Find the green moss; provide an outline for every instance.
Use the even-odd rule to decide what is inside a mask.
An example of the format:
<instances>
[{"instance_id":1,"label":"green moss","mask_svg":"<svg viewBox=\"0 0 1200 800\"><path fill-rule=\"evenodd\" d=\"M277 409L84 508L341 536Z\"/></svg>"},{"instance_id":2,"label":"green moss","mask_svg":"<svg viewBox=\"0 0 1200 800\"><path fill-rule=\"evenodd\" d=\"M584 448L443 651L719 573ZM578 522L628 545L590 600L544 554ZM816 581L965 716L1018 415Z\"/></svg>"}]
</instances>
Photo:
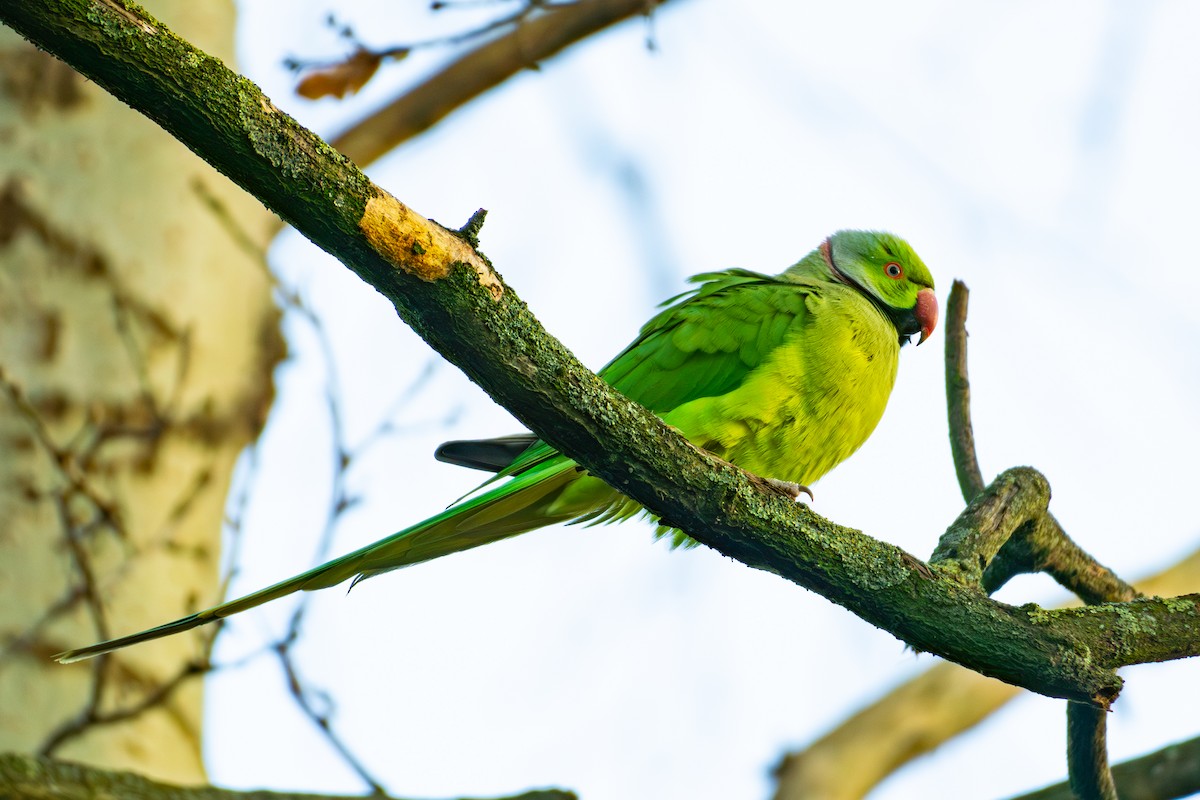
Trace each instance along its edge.
<instances>
[{"instance_id":1,"label":"green moss","mask_svg":"<svg viewBox=\"0 0 1200 800\"><path fill-rule=\"evenodd\" d=\"M951 581L961 586L976 586L978 582L977 578L966 569L960 561L954 560L944 560L929 563L929 569L940 579Z\"/></svg>"},{"instance_id":2,"label":"green moss","mask_svg":"<svg viewBox=\"0 0 1200 800\"><path fill-rule=\"evenodd\" d=\"M897 586L909 578L910 572L899 549L865 536L861 531L836 525L809 511L813 522L820 520L821 524L805 525L808 536L822 548L834 554L845 571L845 576L856 586L872 592L882 591Z\"/></svg>"},{"instance_id":3,"label":"green moss","mask_svg":"<svg viewBox=\"0 0 1200 800\"><path fill-rule=\"evenodd\" d=\"M1021 605L1020 610L1024 611L1030 623L1036 625L1047 625L1052 623L1057 619L1058 613L1052 610L1045 609L1033 603Z\"/></svg>"},{"instance_id":4,"label":"green moss","mask_svg":"<svg viewBox=\"0 0 1200 800\"><path fill-rule=\"evenodd\" d=\"M1184 597L1154 598L1162 604L1165 609L1171 613L1182 613L1194 617L1200 615L1200 611L1198 611L1196 598L1185 596Z\"/></svg>"}]
</instances>

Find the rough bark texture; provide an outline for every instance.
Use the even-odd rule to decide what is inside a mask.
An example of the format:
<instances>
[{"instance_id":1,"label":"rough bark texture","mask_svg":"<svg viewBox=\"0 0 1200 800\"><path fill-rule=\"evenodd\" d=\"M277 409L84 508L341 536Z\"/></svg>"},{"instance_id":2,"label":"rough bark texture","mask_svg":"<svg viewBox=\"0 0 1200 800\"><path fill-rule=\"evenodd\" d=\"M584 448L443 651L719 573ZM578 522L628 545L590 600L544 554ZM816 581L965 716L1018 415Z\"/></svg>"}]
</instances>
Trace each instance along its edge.
<instances>
[{"instance_id":1,"label":"rough bark texture","mask_svg":"<svg viewBox=\"0 0 1200 800\"><path fill-rule=\"evenodd\" d=\"M263 208L150 122L49 54L37 50L10 29L0 29L0 520L0 750L40 751L180 782L201 782L199 681L178 679L197 650L195 639L170 641L92 665L57 666L47 656L70 644L105 636L107 623L119 619L121 628L150 624L214 600L225 495L237 455L258 432L272 396L272 368L283 352L262 255L271 220ZM224 58L232 55L234 10L231 2L162 1L154 10ZM166 686L176 686L154 709L75 734L83 722L120 718Z\"/></svg>"},{"instance_id":2,"label":"rough bark texture","mask_svg":"<svg viewBox=\"0 0 1200 800\"><path fill-rule=\"evenodd\" d=\"M252 84L173 36L161 23L107 2L31 0L16 6L0 5L0 18L61 57L165 127L385 295L418 333L538 434L672 525L745 564L779 574L819 593L914 646L1040 693L1107 707L1121 689L1115 667L1200 654L1200 596L1146 600L1057 611L995 603L949 564L934 569L898 548L833 523L788 500L759 480L696 449L652 415L613 391L549 336L477 253L466 253L447 239L449 232L416 214L374 185L345 158L276 109ZM430 253L452 262L447 270L430 262ZM1000 491L976 502L1003 502Z\"/></svg>"}]
</instances>

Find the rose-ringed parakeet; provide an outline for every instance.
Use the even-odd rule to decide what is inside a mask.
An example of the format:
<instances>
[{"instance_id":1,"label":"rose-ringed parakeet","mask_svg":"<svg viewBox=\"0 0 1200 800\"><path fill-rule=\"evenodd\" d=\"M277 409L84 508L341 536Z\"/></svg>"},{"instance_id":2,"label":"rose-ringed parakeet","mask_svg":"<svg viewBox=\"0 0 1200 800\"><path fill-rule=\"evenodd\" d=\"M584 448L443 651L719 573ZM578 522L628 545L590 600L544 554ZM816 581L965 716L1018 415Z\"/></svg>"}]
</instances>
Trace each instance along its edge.
<instances>
[{"instance_id":1,"label":"rose-ringed parakeet","mask_svg":"<svg viewBox=\"0 0 1200 800\"><path fill-rule=\"evenodd\" d=\"M598 373L616 389L659 415L695 444L751 472L801 490L859 449L880 420L896 376L900 346L918 333L922 342L936 325L938 311L931 274L910 246L894 234L841 230L780 275L770 276L737 269L694 276L697 287L668 301L628 347ZM483 441L446 443L436 454L443 460L493 471L498 474L476 492L429 519L309 571L249 595L149 630L58 655L58 660L67 663L196 627L300 590L313 590L361 579L495 541L558 522L595 522L627 519L643 509L531 434ZM681 532L659 529L681 543L687 539Z\"/></svg>"}]
</instances>

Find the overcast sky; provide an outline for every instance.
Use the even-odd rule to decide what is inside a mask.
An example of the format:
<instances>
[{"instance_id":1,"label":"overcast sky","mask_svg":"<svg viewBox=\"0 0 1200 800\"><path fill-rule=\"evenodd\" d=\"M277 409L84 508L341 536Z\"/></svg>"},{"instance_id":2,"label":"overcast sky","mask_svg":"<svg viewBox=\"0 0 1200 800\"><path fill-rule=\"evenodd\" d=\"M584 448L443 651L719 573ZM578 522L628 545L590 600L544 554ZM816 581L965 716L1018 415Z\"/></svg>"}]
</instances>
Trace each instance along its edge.
<instances>
[{"instance_id":1,"label":"overcast sky","mask_svg":"<svg viewBox=\"0 0 1200 800\"><path fill-rule=\"evenodd\" d=\"M1055 515L1084 547L1129 579L1169 564L1195 547L1200 405L1200 257L1197 246L1200 58L1194 53L1200 6L1187 2L734 2L675 0L649 24L629 22L506 84L370 168L371 177L418 211L456 228L478 207L490 209L481 247L548 329L596 369L614 355L688 275L735 266L778 273L840 227L883 228L908 238L935 274L942 304L955 277L970 285L971 370L976 435L985 476L1030 463L1049 477ZM334 698L337 729L393 794L411 796L491 795L551 784L577 790L585 800L767 798L772 764L897 683L934 663L817 596L704 549L672 553L640 523L598 528L553 528L317 596L298 661L307 678ZM814 487L816 512L926 557L962 505L947 448L940 330L925 347L905 349L889 410L867 446ZM249 591L309 567L328 498L331 464L322 352L305 323L289 320L294 358L278 372L281 392L264 441L234 593ZM344 518L333 549L341 554L435 512L477 483L479 475L432 461L441 439L513 433L516 424L452 367L441 364L402 410L404 432L366 453L349 477L367 501ZM291 232L273 250L273 267L321 312L334 351L348 439L362 440L434 356L371 288ZM363 786L295 711L272 660L260 659L210 682L208 755L213 779L225 785L354 792ZM1064 777L1064 703L1028 696L944 751L907 768L874 794L875 798L997 798ZM284 57L337 57L340 44L323 22L328 4L242 1L241 68L299 120L330 136L453 54L417 53L346 102L296 100ZM1195 662L1132 669L1109 726L1114 761L1195 735L1200 706ZM424 2L338 2L338 14L374 47L403 43L468 26L479 10L427 14ZM288 601L237 619L217 654L229 661L282 629ZM1059 599L1049 581L1029 578L1004 589L1006 602Z\"/></svg>"}]
</instances>

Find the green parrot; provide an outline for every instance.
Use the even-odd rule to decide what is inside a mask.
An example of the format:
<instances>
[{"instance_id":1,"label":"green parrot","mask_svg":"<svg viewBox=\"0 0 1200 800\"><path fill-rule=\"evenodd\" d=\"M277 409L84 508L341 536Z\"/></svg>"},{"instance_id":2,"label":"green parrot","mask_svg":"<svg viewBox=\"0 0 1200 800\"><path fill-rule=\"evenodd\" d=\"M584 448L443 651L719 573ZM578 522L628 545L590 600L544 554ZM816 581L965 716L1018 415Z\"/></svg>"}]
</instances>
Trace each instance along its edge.
<instances>
[{"instance_id":1,"label":"green parrot","mask_svg":"<svg viewBox=\"0 0 1200 800\"><path fill-rule=\"evenodd\" d=\"M698 446L797 494L857 450L880 421L896 375L900 347L917 333L923 343L937 324L938 308L929 271L907 242L889 233L847 230L836 233L798 262L775 277L739 269L697 275L690 280L700 285L664 303L665 308L642 328L637 338L598 374L615 388L654 412ZM497 473L480 488L433 517L358 550L252 594L142 632L59 654L57 660L66 664L204 625L298 591L328 588L352 578L359 580L560 522L605 522L629 518L643 509L530 433L488 440L447 442L435 454L441 460ZM677 545L690 542L683 533L659 526L659 535L670 535Z\"/></svg>"}]
</instances>

